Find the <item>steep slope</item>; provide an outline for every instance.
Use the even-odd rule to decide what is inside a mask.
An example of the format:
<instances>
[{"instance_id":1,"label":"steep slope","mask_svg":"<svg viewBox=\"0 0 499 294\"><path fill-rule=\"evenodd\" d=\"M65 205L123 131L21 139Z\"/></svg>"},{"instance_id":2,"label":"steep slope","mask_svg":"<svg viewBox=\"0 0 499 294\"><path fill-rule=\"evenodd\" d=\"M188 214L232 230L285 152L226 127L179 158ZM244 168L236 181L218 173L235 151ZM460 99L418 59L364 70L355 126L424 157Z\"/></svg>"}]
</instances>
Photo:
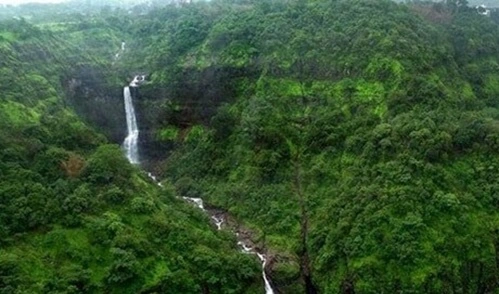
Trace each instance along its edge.
<instances>
[{"instance_id":1,"label":"steep slope","mask_svg":"<svg viewBox=\"0 0 499 294\"><path fill-rule=\"evenodd\" d=\"M255 258L241 253L233 236L228 233L218 233L207 217L192 206L176 198L172 187L166 182L160 187L125 159L119 146L107 144L107 139L83 122L68 105L74 105L67 94L73 83L86 75L77 71L83 68L91 72L100 72L106 79L102 84L112 84L116 77L104 75L112 71L110 55L104 53L110 48L100 43L101 34L67 33L57 35L33 26L22 20L0 24L0 71L2 75L0 86L0 293L259 293L263 287L259 263ZM120 83L113 83L117 88L121 89Z\"/></svg>"},{"instance_id":2,"label":"steep slope","mask_svg":"<svg viewBox=\"0 0 499 294\"><path fill-rule=\"evenodd\" d=\"M159 11L137 25L137 43L143 44L152 83L144 87L142 112L147 114L154 140L173 142L178 147L165 165L165 173L183 194L202 197L212 204L228 210L254 230L263 244L276 252L273 280L284 293L314 292L314 287L325 293L387 293L400 292L423 293L492 293L498 289L499 223L497 192L498 167L497 146L498 131L498 26L472 9L454 6L421 4L405 5L384 1L265 1L237 3L215 2Z\"/></svg>"}]
</instances>

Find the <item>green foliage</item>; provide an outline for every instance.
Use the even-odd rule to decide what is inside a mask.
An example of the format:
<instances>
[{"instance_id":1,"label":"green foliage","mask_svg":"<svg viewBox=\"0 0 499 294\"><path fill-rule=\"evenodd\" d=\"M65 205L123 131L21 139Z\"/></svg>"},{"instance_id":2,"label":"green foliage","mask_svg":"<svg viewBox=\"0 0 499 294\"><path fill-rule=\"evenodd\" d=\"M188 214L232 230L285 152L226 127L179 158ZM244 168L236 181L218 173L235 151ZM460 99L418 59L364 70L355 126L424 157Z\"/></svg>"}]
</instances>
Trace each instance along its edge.
<instances>
[{"instance_id":1,"label":"green foliage","mask_svg":"<svg viewBox=\"0 0 499 294\"><path fill-rule=\"evenodd\" d=\"M177 139L178 135L178 129L174 128L167 128L162 130L161 130L159 134L158 135L158 140L165 141L174 141Z\"/></svg>"},{"instance_id":2,"label":"green foliage","mask_svg":"<svg viewBox=\"0 0 499 294\"><path fill-rule=\"evenodd\" d=\"M103 10L100 15L59 15L49 23L34 26L23 20L11 20L0 25L1 82L0 123L0 291L7 293L164 293L251 293L261 291L260 267L254 258L239 253L233 237L210 228L207 217L175 196L202 197L211 204L227 210L253 230L255 239L277 254L271 277L283 293L300 293L309 278L321 293L493 293L498 290L499 166L498 55L499 31L497 25L460 1L399 4L386 0L340 0L334 1L219 1L167 7L152 11L145 17L128 17L128 12ZM148 141L159 144L158 153L175 146L163 168L167 177L163 191L127 162L118 146L106 144L106 140L74 114L74 110L108 133L112 119L103 119L105 110L117 108L115 102L102 102L109 92L89 101L93 91L121 88L122 80L131 70L147 71L150 83L142 87L138 108ZM132 53L125 52L117 63L112 60L123 38Z\"/></svg>"},{"instance_id":3,"label":"green foliage","mask_svg":"<svg viewBox=\"0 0 499 294\"><path fill-rule=\"evenodd\" d=\"M497 204L494 199L497 174L497 64L499 31L497 25L458 1L436 4L415 1L407 5L384 1L323 1L259 2L198 4L188 8L197 13L201 9L207 18L203 23L181 10L165 9L154 13L155 21L143 22L144 28L158 27L167 37L156 40L149 36L141 38L151 69L152 85L181 108L178 113L194 113L199 109L218 108L204 123L203 132L193 137L200 121L194 114L181 121L163 119L153 127L165 129L177 127L186 138L165 163L166 172L181 195L204 198L212 204L226 209L255 229L257 237L270 248L292 257L274 266L274 281L283 289L299 293L301 280L294 260L303 263L304 252L308 252L312 280L320 291L326 293L464 293L497 291ZM244 78L233 78L222 84L214 79L190 83L204 87L204 92L186 100L180 94L186 85L175 81L215 69L228 72L244 71ZM172 51L166 41L184 31L188 16L198 39L175 44L183 50ZM209 95L221 85L235 90L224 99Z\"/></svg>"},{"instance_id":4,"label":"green foliage","mask_svg":"<svg viewBox=\"0 0 499 294\"><path fill-rule=\"evenodd\" d=\"M124 202L126 198L126 195L121 188L117 187L118 186L111 185L109 189L105 190L100 196L105 201L111 204L118 204Z\"/></svg>"},{"instance_id":5,"label":"green foliage","mask_svg":"<svg viewBox=\"0 0 499 294\"><path fill-rule=\"evenodd\" d=\"M121 149L116 145L101 145L89 159L84 171L83 172L84 177L91 183L99 185L113 183L119 186L126 186L132 174L132 168L128 162Z\"/></svg>"},{"instance_id":6,"label":"green foliage","mask_svg":"<svg viewBox=\"0 0 499 294\"><path fill-rule=\"evenodd\" d=\"M200 289L213 293L247 293L247 288L261 288L260 268L257 260L239 253L234 237L217 233L204 215L195 208L177 199L174 188L165 182L162 190L144 174L126 160L120 147L107 143L107 139L82 120L92 116L79 117L74 112L83 113L85 104L78 93L91 88L80 85L98 80L93 86L97 89L121 88L121 83L117 67L113 63L113 57L120 45L119 19L105 19L98 17L86 19L76 17L67 22L34 26L23 19L0 23L0 72L4 79L0 86L2 94L0 101L0 293L137 293L178 289L180 293L199 293ZM206 136L201 126L191 134L192 143ZM207 259L195 258L196 254L205 253L198 248L209 248ZM191 31L186 24L184 35L190 35ZM97 72L104 78L92 77ZM50 31L57 29L57 35Z\"/></svg>"},{"instance_id":7,"label":"green foliage","mask_svg":"<svg viewBox=\"0 0 499 294\"><path fill-rule=\"evenodd\" d=\"M21 282L18 273L20 269L17 263L17 256L8 255L3 253L0 257L0 293L4 294L11 293L15 292Z\"/></svg>"}]
</instances>

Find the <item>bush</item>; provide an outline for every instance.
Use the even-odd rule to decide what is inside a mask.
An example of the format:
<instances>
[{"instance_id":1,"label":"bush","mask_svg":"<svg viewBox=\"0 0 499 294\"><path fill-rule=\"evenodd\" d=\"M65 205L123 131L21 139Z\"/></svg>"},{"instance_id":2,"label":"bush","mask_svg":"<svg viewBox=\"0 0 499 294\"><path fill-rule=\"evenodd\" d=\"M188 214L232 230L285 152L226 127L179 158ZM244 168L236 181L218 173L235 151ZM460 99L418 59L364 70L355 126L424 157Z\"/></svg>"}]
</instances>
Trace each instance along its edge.
<instances>
[{"instance_id":1,"label":"bush","mask_svg":"<svg viewBox=\"0 0 499 294\"><path fill-rule=\"evenodd\" d=\"M184 197L200 197L201 193L201 191L199 185L190 177L183 177L181 178L175 182L175 186L177 190L177 194Z\"/></svg>"},{"instance_id":2,"label":"bush","mask_svg":"<svg viewBox=\"0 0 499 294\"><path fill-rule=\"evenodd\" d=\"M83 174L86 180L92 183L103 185L114 183L118 186L128 186L129 180L133 172L133 168L124 156L122 150L116 145L102 145L97 150L90 158L86 167L83 172Z\"/></svg>"},{"instance_id":3,"label":"bush","mask_svg":"<svg viewBox=\"0 0 499 294\"><path fill-rule=\"evenodd\" d=\"M134 254L128 251L122 249L116 248L112 248L111 253L113 256L113 262L108 269L105 280L110 285L119 285L123 286L129 283L138 276L140 264Z\"/></svg>"},{"instance_id":4,"label":"bush","mask_svg":"<svg viewBox=\"0 0 499 294\"><path fill-rule=\"evenodd\" d=\"M152 212L156 209L155 208L154 200L143 197L136 197L132 199L131 206L131 211L138 214L143 214Z\"/></svg>"},{"instance_id":5,"label":"bush","mask_svg":"<svg viewBox=\"0 0 499 294\"><path fill-rule=\"evenodd\" d=\"M0 254L0 294L9 294L17 292L17 288L20 283L21 278L19 277L20 272L19 270L17 256L12 255Z\"/></svg>"},{"instance_id":6,"label":"bush","mask_svg":"<svg viewBox=\"0 0 499 294\"><path fill-rule=\"evenodd\" d=\"M106 202L112 204L119 204L124 202L126 198L126 194L118 187L117 187L113 185L103 193L101 194L101 198Z\"/></svg>"}]
</instances>

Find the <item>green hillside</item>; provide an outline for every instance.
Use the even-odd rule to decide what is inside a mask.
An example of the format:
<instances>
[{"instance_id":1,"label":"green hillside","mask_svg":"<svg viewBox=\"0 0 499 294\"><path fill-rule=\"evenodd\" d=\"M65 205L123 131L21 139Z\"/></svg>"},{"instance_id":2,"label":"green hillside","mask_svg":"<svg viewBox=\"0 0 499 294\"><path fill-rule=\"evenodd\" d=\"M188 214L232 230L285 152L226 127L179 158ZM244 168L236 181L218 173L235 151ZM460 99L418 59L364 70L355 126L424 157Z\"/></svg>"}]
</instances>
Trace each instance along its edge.
<instances>
[{"instance_id":1,"label":"green hillside","mask_svg":"<svg viewBox=\"0 0 499 294\"><path fill-rule=\"evenodd\" d=\"M208 216L175 196L199 197L253 234L253 241L271 257L266 268L276 293L499 293L499 28L493 17L486 17L458 1L397 3L387 0L348 0L290 1L216 0L145 10L106 9L90 14L57 14L53 19L39 18L34 26L23 19L0 24L0 69L3 79L0 90L0 293L263 293L262 269L254 256L241 254L231 230L216 231ZM125 136L122 89L136 72L145 73L147 82L136 93L142 166L130 166L118 145ZM144 169L155 170L164 180L162 189L147 177ZM125 40L127 50L116 61L114 55Z\"/></svg>"},{"instance_id":2,"label":"green hillside","mask_svg":"<svg viewBox=\"0 0 499 294\"><path fill-rule=\"evenodd\" d=\"M110 145L107 139L83 122L68 105L73 105L70 100L72 83L81 82L81 71L108 73L113 70L109 53L119 47L120 43L112 29L102 26L99 33L81 28L75 34L71 27L57 34L39 29L23 21L13 21L0 25L0 40L2 81L0 89L0 293L198 293L205 290L214 293L257 293L263 285L257 260L238 251L235 239L231 234L216 233L208 218L194 207L177 199L173 187L166 181L161 189L136 167L130 166L118 145ZM100 81L100 87L110 84L118 89L123 86L112 77Z\"/></svg>"},{"instance_id":3,"label":"green hillside","mask_svg":"<svg viewBox=\"0 0 499 294\"><path fill-rule=\"evenodd\" d=\"M228 4L217 2L157 12L139 22L143 35L138 40L148 58L134 63L149 67L152 84L144 88L144 110L159 140L175 140L177 147L164 166L164 173L183 193L199 196L244 220L259 233L260 240L277 255L272 277L278 289L285 293L313 293L311 283L322 293L496 293L498 288L499 220L497 195L498 163L497 151L498 125L498 26L472 9L452 4L423 4L399 5L389 1L336 1L256 2L247 1ZM161 38L152 37L155 31L161 32Z\"/></svg>"}]
</instances>

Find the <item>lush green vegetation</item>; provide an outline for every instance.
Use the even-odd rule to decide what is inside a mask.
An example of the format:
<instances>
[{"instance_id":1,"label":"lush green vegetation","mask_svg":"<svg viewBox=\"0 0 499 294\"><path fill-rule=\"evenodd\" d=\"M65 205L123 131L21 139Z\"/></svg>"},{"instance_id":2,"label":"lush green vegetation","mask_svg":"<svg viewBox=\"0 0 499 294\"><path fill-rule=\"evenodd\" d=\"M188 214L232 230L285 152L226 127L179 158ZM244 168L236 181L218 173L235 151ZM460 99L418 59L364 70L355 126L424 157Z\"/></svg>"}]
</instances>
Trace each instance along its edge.
<instances>
[{"instance_id":1,"label":"lush green vegetation","mask_svg":"<svg viewBox=\"0 0 499 294\"><path fill-rule=\"evenodd\" d=\"M3 79L0 88L0 291L7 293L141 293L260 293L263 288L256 259L237 253L234 236L227 232L216 232L205 215L174 196L201 197L214 206L225 209L255 233L255 241L265 246L275 258L270 267L273 284L284 293L499 293L499 29L494 16L486 18L460 0L440 2L371 0L279 1L221 0L157 9L141 16L124 10L104 10L85 16L78 14L63 15L31 25L24 20L4 22L0 27L0 69ZM123 121L120 92L126 78L132 71L146 71L148 82L141 88L137 104L145 157L157 159L166 187L162 190L126 162L119 148L108 143L123 137L118 129ZM117 63L113 58L124 39L128 47Z\"/></svg>"},{"instance_id":2,"label":"lush green vegetation","mask_svg":"<svg viewBox=\"0 0 499 294\"><path fill-rule=\"evenodd\" d=\"M81 22L67 25L56 34L29 24L22 20L0 24L0 69L2 76L0 87L0 293L258 293L263 286L260 276L260 267L256 259L240 253L236 245L235 237L228 233L217 233L207 217L196 208L176 198L174 188L166 182L162 190L137 168L130 165L117 145L110 145L105 137L84 123L69 106L77 107L83 96L74 95L76 84L87 83L86 87L106 88L115 86L119 90L122 86L115 75L106 77L108 73L116 70L112 65L114 53L122 41L116 37L119 33L104 22ZM85 76L96 71L103 76L97 85L94 78Z\"/></svg>"},{"instance_id":3,"label":"lush green vegetation","mask_svg":"<svg viewBox=\"0 0 499 294\"><path fill-rule=\"evenodd\" d=\"M299 293L314 286L323 293L497 293L499 275L498 152L498 75L499 31L497 25L460 2L396 4L390 1L221 1L158 11L139 21L136 29L144 33L136 39L147 59L132 58L130 62L150 69L151 84L144 88L145 109L158 140L175 140L177 147L165 166L164 174L184 193L203 197L213 204L226 209L253 228L262 242L282 258L273 275L275 283L285 293Z\"/></svg>"}]
</instances>

